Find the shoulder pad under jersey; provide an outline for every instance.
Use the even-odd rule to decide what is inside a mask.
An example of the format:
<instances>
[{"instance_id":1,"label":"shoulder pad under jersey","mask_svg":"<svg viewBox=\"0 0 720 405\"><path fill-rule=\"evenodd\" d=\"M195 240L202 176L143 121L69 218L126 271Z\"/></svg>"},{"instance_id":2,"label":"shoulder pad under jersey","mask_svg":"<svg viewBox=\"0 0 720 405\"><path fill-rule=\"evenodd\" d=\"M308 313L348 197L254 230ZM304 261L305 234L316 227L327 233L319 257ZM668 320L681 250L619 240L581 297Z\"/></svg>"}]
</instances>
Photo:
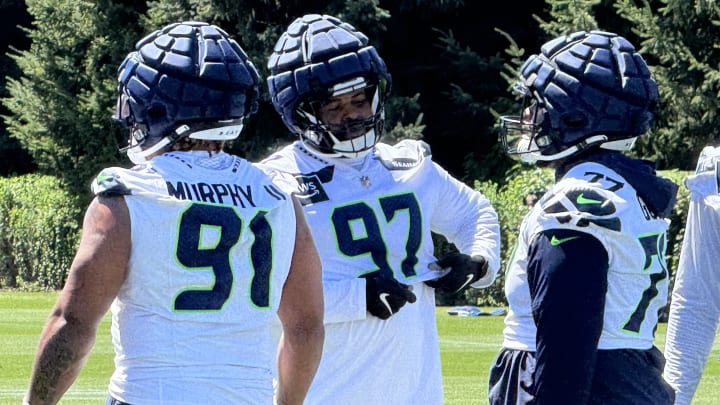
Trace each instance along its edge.
<instances>
[{"instance_id":1,"label":"shoulder pad under jersey","mask_svg":"<svg viewBox=\"0 0 720 405\"><path fill-rule=\"evenodd\" d=\"M381 144L376 145L375 159L379 160L388 170L408 170L420 165L424 159L431 156L430 146L423 141L415 140L403 140L392 146Z\"/></svg>"},{"instance_id":2,"label":"shoulder pad under jersey","mask_svg":"<svg viewBox=\"0 0 720 405\"><path fill-rule=\"evenodd\" d=\"M132 193L129 188L122 182L121 177L118 171L118 168L106 168L101 171L92 182L91 187L94 194L98 196L128 195Z\"/></svg>"},{"instance_id":3,"label":"shoulder pad under jersey","mask_svg":"<svg viewBox=\"0 0 720 405\"><path fill-rule=\"evenodd\" d=\"M571 182L564 185L560 183L555 187L543 198L541 218L546 228L554 227L552 221L557 225L562 225L580 228L586 228L591 224L614 231L621 231L621 220L619 212L624 208L626 202L610 191L581 182Z\"/></svg>"},{"instance_id":4,"label":"shoulder pad under jersey","mask_svg":"<svg viewBox=\"0 0 720 405\"><path fill-rule=\"evenodd\" d=\"M698 158L698 162L696 166L696 174L709 171L717 171L717 167L720 162L720 146L716 147L710 146L705 146L702 150Z\"/></svg>"},{"instance_id":5,"label":"shoulder pad under jersey","mask_svg":"<svg viewBox=\"0 0 720 405\"><path fill-rule=\"evenodd\" d=\"M707 146L703 148L698 160L695 173L696 177L710 177L711 172L714 176L714 193L717 194L720 189L720 146L717 147ZM684 183L690 188L690 183L687 178Z\"/></svg>"}]
</instances>

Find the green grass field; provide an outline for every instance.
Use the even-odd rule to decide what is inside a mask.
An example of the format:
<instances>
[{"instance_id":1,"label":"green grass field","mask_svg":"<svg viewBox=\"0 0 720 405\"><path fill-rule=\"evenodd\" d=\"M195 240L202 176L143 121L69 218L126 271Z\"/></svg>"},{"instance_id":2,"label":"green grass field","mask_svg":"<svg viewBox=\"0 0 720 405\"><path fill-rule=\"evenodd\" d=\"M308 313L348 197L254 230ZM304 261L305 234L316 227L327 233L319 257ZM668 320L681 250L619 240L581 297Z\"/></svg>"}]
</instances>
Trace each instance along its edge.
<instances>
[{"instance_id":1,"label":"green grass field","mask_svg":"<svg viewBox=\"0 0 720 405\"><path fill-rule=\"evenodd\" d=\"M467 405L486 404L488 369L501 344L502 317L487 317L461 318L447 315L446 308L439 307L437 311L445 388L446 405ZM0 292L0 405L19 404L27 386L32 361L41 329L57 296L57 293L30 293ZM60 404L104 404L106 384L113 367L112 361L113 355L109 334L109 316L101 325L95 347L79 378L62 400ZM720 336L718 336L693 405L717 404L720 397L720 362L717 357L720 346ZM660 324L657 345L663 349L666 324Z\"/></svg>"}]
</instances>

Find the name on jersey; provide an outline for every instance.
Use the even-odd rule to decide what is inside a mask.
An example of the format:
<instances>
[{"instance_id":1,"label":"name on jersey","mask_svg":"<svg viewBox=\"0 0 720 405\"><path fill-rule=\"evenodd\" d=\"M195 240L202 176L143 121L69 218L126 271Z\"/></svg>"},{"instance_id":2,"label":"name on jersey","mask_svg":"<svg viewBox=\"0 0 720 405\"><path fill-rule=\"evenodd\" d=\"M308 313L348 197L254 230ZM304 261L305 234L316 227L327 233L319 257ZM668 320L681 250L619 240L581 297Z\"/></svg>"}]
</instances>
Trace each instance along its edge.
<instances>
[{"instance_id":1,"label":"name on jersey","mask_svg":"<svg viewBox=\"0 0 720 405\"><path fill-rule=\"evenodd\" d=\"M382 161L389 170L406 169L412 168L418 165L419 161L417 159L403 158L396 158L389 161Z\"/></svg>"},{"instance_id":2,"label":"name on jersey","mask_svg":"<svg viewBox=\"0 0 720 405\"><path fill-rule=\"evenodd\" d=\"M196 183L178 182L176 183L166 182L169 195L182 200L188 200L201 201L211 203L232 205L244 208L257 206L253 198L253 188L249 185L228 184L216 183L206 183L202 182ZM268 184L263 186L264 190L274 198L280 200L286 199L286 195L279 191L273 186Z\"/></svg>"}]
</instances>

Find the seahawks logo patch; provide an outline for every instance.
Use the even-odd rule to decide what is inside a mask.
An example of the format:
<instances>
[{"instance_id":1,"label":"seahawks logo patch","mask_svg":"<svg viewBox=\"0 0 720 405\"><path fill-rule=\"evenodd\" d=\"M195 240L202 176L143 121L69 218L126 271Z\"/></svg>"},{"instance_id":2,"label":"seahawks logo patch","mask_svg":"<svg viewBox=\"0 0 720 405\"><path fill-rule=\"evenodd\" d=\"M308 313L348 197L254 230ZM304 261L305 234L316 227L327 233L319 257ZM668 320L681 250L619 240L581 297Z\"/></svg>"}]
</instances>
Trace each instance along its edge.
<instances>
[{"instance_id":1,"label":"seahawks logo patch","mask_svg":"<svg viewBox=\"0 0 720 405\"><path fill-rule=\"evenodd\" d=\"M388 170L406 170L411 169L420 165L424 158L431 156L430 148L428 144L422 141L403 140L399 142L391 148L384 149L375 156Z\"/></svg>"},{"instance_id":2,"label":"seahawks logo patch","mask_svg":"<svg viewBox=\"0 0 720 405\"><path fill-rule=\"evenodd\" d=\"M543 208L544 212L553 215L559 223L564 224L574 223L577 227L588 227L591 223L604 228L616 231L620 231L621 227L620 219L614 215L617 209L612 200L607 198L596 190L584 188L569 190L561 194L556 194L551 197Z\"/></svg>"},{"instance_id":3,"label":"seahawks logo patch","mask_svg":"<svg viewBox=\"0 0 720 405\"><path fill-rule=\"evenodd\" d=\"M131 193L130 189L121 181L119 175L109 168L100 172L93 182L91 187L94 194L101 196L124 195L130 195Z\"/></svg>"}]
</instances>

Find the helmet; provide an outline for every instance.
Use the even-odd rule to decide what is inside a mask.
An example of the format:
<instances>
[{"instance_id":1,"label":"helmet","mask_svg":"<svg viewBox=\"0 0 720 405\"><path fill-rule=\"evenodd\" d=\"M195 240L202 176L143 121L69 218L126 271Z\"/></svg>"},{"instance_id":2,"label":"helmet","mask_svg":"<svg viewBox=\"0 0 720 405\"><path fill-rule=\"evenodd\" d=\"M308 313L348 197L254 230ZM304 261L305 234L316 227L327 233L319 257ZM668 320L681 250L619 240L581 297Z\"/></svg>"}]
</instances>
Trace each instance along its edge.
<instances>
[{"instance_id":1,"label":"helmet","mask_svg":"<svg viewBox=\"0 0 720 405\"><path fill-rule=\"evenodd\" d=\"M517 155L526 162L559 160L593 146L614 150L630 150L637 137L647 132L652 124L659 96L657 84L651 77L648 67L642 57L626 39L613 33L598 31L580 31L545 43L541 49L541 53L530 57L520 68L520 80L514 89L525 96L520 116L500 116L501 139L508 154Z\"/></svg>"},{"instance_id":2,"label":"helmet","mask_svg":"<svg viewBox=\"0 0 720 405\"><path fill-rule=\"evenodd\" d=\"M280 37L268 62L271 75L267 80L270 95L274 106L289 129L314 150L334 156L354 158L366 155L379 140L384 128L384 103L390 91L391 79L384 62L373 46L368 45L368 38L352 26L334 17L326 15L310 14L296 19ZM319 116L319 109L322 103L333 97L358 91L364 89L371 106L371 116L349 122L343 128L323 122Z\"/></svg>"},{"instance_id":3,"label":"helmet","mask_svg":"<svg viewBox=\"0 0 720 405\"><path fill-rule=\"evenodd\" d=\"M220 28L201 22L183 22L169 25L145 37L136 44L136 51L129 53L119 67L118 86L118 98L115 118L130 128L129 146L123 149L134 163L142 163L150 155L186 137L211 140L231 140L240 135L245 118L257 111L259 96L259 75L243 49Z\"/></svg>"}]
</instances>

